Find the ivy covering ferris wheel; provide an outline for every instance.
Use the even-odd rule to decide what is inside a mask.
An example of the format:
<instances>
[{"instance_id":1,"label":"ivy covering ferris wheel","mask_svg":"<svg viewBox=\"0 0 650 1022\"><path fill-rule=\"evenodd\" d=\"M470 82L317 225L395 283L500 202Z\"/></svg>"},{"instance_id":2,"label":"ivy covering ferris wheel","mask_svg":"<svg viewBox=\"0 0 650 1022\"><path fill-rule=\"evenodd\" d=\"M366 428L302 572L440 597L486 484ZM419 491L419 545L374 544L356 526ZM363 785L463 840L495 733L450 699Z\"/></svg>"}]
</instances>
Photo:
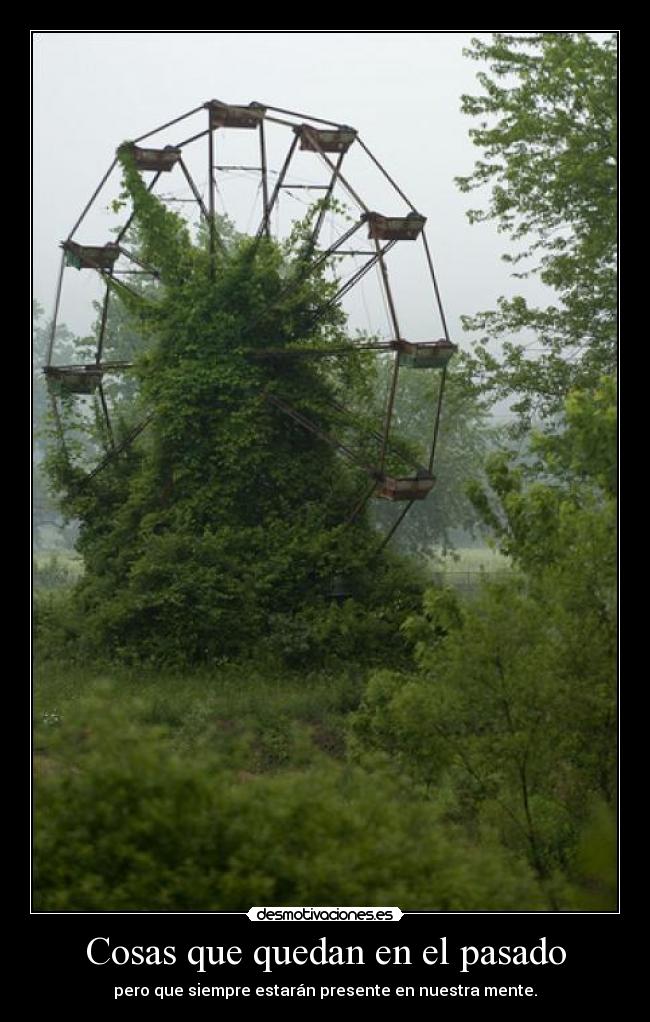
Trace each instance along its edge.
<instances>
[{"instance_id":1,"label":"ivy covering ferris wheel","mask_svg":"<svg viewBox=\"0 0 650 1022\"><path fill-rule=\"evenodd\" d=\"M425 500L435 484L434 469L448 362L457 349L450 339L425 228L426 219L351 126L256 102L238 106L211 100L121 146L62 245L62 254L45 373L60 437L63 433L57 402L76 400L95 402L95 413L104 419L105 450L85 478L89 482L142 434L153 417L150 413L116 442L105 390L106 380L133 369L134 361L106 358L105 343L112 294L140 294L127 280L135 274L164 286L164 275L127 246L135 210L107 243L96 237L89 243L80 243L76 236L111 178L119 169L121 155L127 154L152 193L162 182L180 182L188 197L164 199L191 202L198 209L211 259L224 244L218 229L217 201L224 191L220 186L232 176L253 175L257 182L258 218L256 230L247 230L257 241L278 236L281 197L309 189L322 196L314 208L301 264L300 281L331 266L337 287L319 314L339 304L375 270L388 323L388 338L363 338L345 347L268 347L249 351L251 359L266 359L276 363L291 359L340 358L359 350L390 356L391 364L382 418L366 437L375 453L370 460L355 448L311 418L276 391L260 396L288 419L332 447L366 477L366 483L348 518L352 522L373 497L404 505L381 544L389 540L415 502ZM64 279L69 269L97 274L105 287L96 333L94 357L89 363L57 364L54 356ZM402 466L409 459L394 440L394 414L401 369L441 372L425 463L411 464L411 472L393 472L390 467L390 452L399 452ZM427 339L405 338L400 327L400 298L389 278L388 255L402 243L421 244L421 259L432 289L432 329ZM362 195L367 170L379 175L394 204L378 213ZM155 148L150 141L191 118L205 118L199 131L180 141ZM355 217L347 216L343 228L330 219L330 241L322 243L329 211L341 207L339 195L356 207ZM215 146L232 133L239 162L216 163ZM321 180L292 181L298 162L307 160L323 174ZM244 137L254 141L255 163L242 163L249 151L243 144ZM206 174L203 188L190 164L189 153ZM279 166L271 167L269 157L269 131ZM299 283L293 279L285 285L289 291Z\"/></svg>"}]
</instances>

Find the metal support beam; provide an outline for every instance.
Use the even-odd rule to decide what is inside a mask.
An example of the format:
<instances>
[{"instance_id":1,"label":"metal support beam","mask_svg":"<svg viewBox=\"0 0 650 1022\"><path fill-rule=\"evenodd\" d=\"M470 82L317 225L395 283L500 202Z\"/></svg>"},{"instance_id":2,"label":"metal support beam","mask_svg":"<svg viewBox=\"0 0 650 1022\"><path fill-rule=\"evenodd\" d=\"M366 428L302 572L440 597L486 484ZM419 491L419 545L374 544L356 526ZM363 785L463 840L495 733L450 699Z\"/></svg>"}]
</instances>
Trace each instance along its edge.
<instances>
[{"instance_id":1,"label":"metal support beam","mask_svg":"<svg viewBox=\"0 0 650 1022\"><path fill-rule=\"evenodd\" d=\"M260 226L257 232L257 239L261 238L263 233L268 233L270 229L270 219L273 208L276 202L290 163L298 143L298 137L296 134L292 142L280 172L270 199L265 210Z\"/></svg>"},{"instance_id":2,"label":"metal support beam","mask_svg":"<svg viewBox=\"0 0 650 1022\"><path fill-rule=\"evenodd\" d=\"M198 204L202 214L207 222L209 215L204 203L201 195L185 163L181 157L178 162L185 177L193 193L194 197Z\"/></svg>"},{"instance_id":3,"label":"metal support beam","mask_svg":"<svg viewBox=\"0 0 650 1022\"><path fill-rule=\"evenodd\" d=\"M106 328L108 311L111 291L109 282L107 282L103 305L102 314L96 352L95 361L96 365L100 365L102 357L105 332ZM111 270L108 277L112 278L112 271Z\"/></svg>"},{"instance_id":4,"label":"metal support beam","mask_svg":"<svg viewBox=\"0 0 650 1022\"><path fill-rule=\"evenodd\" d=\"M178 117L171 120L147 133L144 134L132 141L136 144L181 121L204 109L204 105L202 103L200 106Z\"/></svg>"},{"instance_id":5,"label":"metal support beam","mask_svg":"<svg viewBox=\"0 0 650 1022\"><path fill-rule=\"evenodd\" d=\"M261 176L263 207L263 221L266 226L265 228L267 237L270 237L270 227L267 212L269 199L268 192L267 163L264 127L264 123L261 119L259 126L260 151L261 163Z\"/></svg>"},{"instance_id":6,"label":"metal support beam","mask_svg":"<svg viewBox=\"0 0 650 1022\"><path fill-rule=\"evenodd\" d=\"M413 212L417 212L416 208L396 183L376 157L372 153L359 136L357 136L357 140L363 149L380 171L410 208Z\"/></svg>"},{"instance_id":7,"label":"metal support beam","mask_svg":"<svg viewBox=\"0 0 650 1022\"><path fill-rule=\"evenodd\" d=\"M399 352L395 351L393 371L386 412L384 431L380 453L379 469L383 471L397 386L399 371ZM399 341L401 334L388 277L388 274L379 241L375 238L375 244L393 327L395 339Z\"/></svg>"},{"instance_id":8,"label":"metal support beam","mask_svg":"<svg viewBox=\"0 0 650 1022\"><path fill-rule=\"evenodd\" d=\"M325 216L327 209L327 204L330 199L338 177L345 153L343 150L339 155L336 165L332 173L327 189L326 193L322 201L322 205L315 225L307 247L307 255L310 256L316 246Z\"/></svg>"},{"instance_id":9,"label":"metal support beam","mask_svg":"<svg viewBox=\"0 0 650 1022\"><path fill-rule=\"evenodd\" d=\"M374 479L371 483L370 487L365 489L360 498L355 505L349 517L345 523L345 527L350 527L362 512L376 488L376 482Z\"/></svg>"},{"instance_id":10,"label":"metal support beam","mask_svg":"<svg viewBox=\"0 0 650 1022\"><path fill-rule=\"evenodd\" d=\"M432 471L434 461L437 442L441 414L442 400L445 386L447 370L446 364L441 372L440 385L436 413L432 443L428 467L430 475Z\"/></svg>"},{"instance_id":11,"label":"metal support beam","mask_svg":"<svg viewBox=\"0 0 650 1022\"><path fill-rule=\"evenodd\" d=\"M271 106L264 104L255 104L259 106L264 106L266 110L270 110L278 113L282 113L305 120L309 120L338 128L345 127L337 122L320 118L305 114Z\"/></svg>"},{"instance_id":12,"label":"metal support beam","mask_svg":"<svg viewBox=\"0 0 650 1022\"><path fill-rule=\"evenodd\" d=\"M449 333L440 295L430 250L424 229L423 228L422 235L423 243L433 285L438 310L442 323L445 339L450 343Z\"/></svg>"},{"instance_id":13,"label":"metal support beam","mask_svg":"<svg viewBox=\"0 0 650 1022\"><path fill-rule=\"evenodd\" d=\"M362 267L356 271L353 275L339 290L327 304L324 308L328 308L342 297L372 269L376 264L380 257L375 251L370 260ZM381 251L381 256L385 256L396 243L394 240L387 243Z\"/></svg>"},{"instance_id":14,"label":"metal support beam","mask_svg":"<svg viewBox=\"0 0 650 1022\"><path fill-rule=\"evenodd\" d=\"M71 240L79 227L96 198L100 192L117 163L117 159L114 159L89 200L67 238L68 242Z\"/></svg>"},{"instance_id":15,"label":"metal support beam","mask_svg":"<svg viewBox=\"0 0 650 1022\"><path fill-rule=\"evenodd\" d=\"M175 145L175 148L182 148L199 139L205 137L208 133L209 129L205 129L200 132L190 137Z\"/></svg>"},{"instance_id":16,"label":"metal support beam","mask_svg":"<svg viewBox=\"0 0 650 1022\"><path fill-rule=\"evenodd\" d=\"M98 391L103 412L106 425L108 440L109 438L109 446L111 451L114 449L115 445L108 409L105 397L102 383L100 382L98 386Z\"/></svg>"},{"instance_id":17,"label":"metal support beam","mask_svg":"<svg viewBox=\"0 0 650 1022\"><path fill-rule=\"evenodd\" d=\"M135 217L135 212L132 212L127 221L118 234L116 238L116 244L119 245L132 223ZM158 170L150 182L147 189L151 193L155 185L160 177L162 172Z\"/></svg>"},{"instance_id":18,"label":"metal support beam","mask_svg":"<svg viewBox=\"0 0 650 1022\"><path fill-rule=\"evenodd\" d=\"M119 247L119 251L130 260L140 267L144 272L158 278L159 276L159 271L140 260L140 259L129 250L120 245Z\"/></svg>"},{"instance_id":19,"label":"metal support beam","mask_svg":"<svg viewBox=\"0 0 650 1022\"><path fill-rule=\"evenodd\" d=\"M350 449L335 437L316 426L309 418L272 394L266 394L265 399L297 422L304 428L344 454L352 463L374 477L375 469L362 463Z\"/></svg>"},{"instance_id":20,"label":"metal support beam","mask_svg":"<svg viewBox=\"0 0 650 1022\"><path fill-rule=\"evenodd\" d=\"M338 178L353 199L365 213L369 212L368 208L364 202L339 170L337 171L336 165L331 161L320 145L315 132L311 131L307 128L307 132L314 147L331 171L336 174Z\"/></svg>"},{"instance_id":21,"label":"metal support beam","mask_svg":"<svg viewBox=\"0 0 650 1022\"><path fill-rule=\"evenodd\" d=\"M211 265L211 275L213 278L214 272L215 238L215 184L213 167L214 161L214 132L210 126L208 137L208 177L209 199L209 249ZM208 110L208 118L211 114Z\"/></svg>"},{"instance_id":22,"label":"metal support beam","mask_svg":"<svg viewBox=\"0 0 650 1022\"><path fill-rule=\"evenodd\" d=\"M414 501L410 501L406 505L394 523L386 536L376 551L376 554L380 553L388 543L410 510L414 503Z\"/></svg>"},{"instance_id":23,"label":"metal support beam","mask_svg":"<svg viewBox=\"0 0 650 1022\"><path fill-rule=\"evenodd\" d=\"M107 466L114 457L126 449L146 427L153 420L154 414L152 411L146 418L130 431L120 444L113 447L100 462L82 481L80 485L83 487L89 482Z\"/></svg>"}]
</instances>

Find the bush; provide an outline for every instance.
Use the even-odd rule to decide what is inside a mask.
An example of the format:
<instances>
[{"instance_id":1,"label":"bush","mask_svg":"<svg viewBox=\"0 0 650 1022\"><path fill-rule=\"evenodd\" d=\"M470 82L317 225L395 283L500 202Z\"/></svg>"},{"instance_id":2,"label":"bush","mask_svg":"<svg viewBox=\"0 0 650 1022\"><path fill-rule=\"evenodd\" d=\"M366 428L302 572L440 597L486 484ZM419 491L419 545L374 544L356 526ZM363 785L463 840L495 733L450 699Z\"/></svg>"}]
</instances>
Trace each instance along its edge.
<instances>
[{"instance_id":1,"label":"bush","mask_svg":"<svg viewBox=\"0 0 650 1022\"><path fill-rule=\"evenodd\" d=\"M442 821L433 804L410 797L403 786L380 773L368 774L324 761L298 772L259 776L227 768L217 755L204 752L185 758L174 752L161 729L136 723L115 705L111 688L99 688L54 726L49 725L39 747L46 749L36 797L36 909L47 911L119 911L246 910L253 904L387 904L443 910L536 908L542 905L538 888L527 867L512 861L495 846L475 847Z\"/></svg>"}]
</instances>

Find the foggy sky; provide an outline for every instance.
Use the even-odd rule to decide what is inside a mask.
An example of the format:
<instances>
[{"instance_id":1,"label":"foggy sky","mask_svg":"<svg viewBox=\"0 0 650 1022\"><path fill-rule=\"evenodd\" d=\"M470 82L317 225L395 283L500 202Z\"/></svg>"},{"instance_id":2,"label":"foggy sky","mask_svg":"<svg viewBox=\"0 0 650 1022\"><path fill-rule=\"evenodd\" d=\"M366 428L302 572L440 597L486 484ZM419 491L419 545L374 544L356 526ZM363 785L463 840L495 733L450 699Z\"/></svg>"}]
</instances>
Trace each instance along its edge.
<instances>
[{"instance_id":1,"label":"foggy sky","mask_svg":"<svg viewBox=\"0 0 650 1022\"><path fill-rule=\"evenodd\" d=\"M480 91L475 76L480 67L461 54L471 37L468 33L420 32L144 32L63 32L35 32L33 40L33 237L34 295L51 315L60 255L59 242L65 238L111 161L117 145L214 98L242 105L254 100L352 125L428 221L427 230L452 340L467 346L458 317L495 305L498 295L523 292L522 281L512 281L500 255L509 246L493 225L469 226L465 212L481 200L460 193L453 178L470 173L478 153L467 135L474 122L460 113L460 94ZM397 258L397 248L388 261L400 317L407 324L401 335L423 340L441 335L431 321L432 298L413 249ZM99 282L69 282L66 275L61 319L78 332L89 327L89 302ZM370 282L351 314L355 326L376 328L383 315ZM106 203L119 189L118 177L85 225L95 236L78 238L88 243L105 243ZM248 162L249 132L231 132L223 144L228 162ZM176 142L205 127L204 111L199 118L170 130L156 145ZM377 185L372 168L356 161L353 180L361 193ZM224 181L223 195L230 188L240 222L247 207ZM528 294L538 301L543 292L539 284L526 284ZM270 165L277 166L280 148L270 141ZM292 197L283 198L283 213L290 215ZM379 200L387 206L390 197L378 191ZM305 212L298 204L293 215Z\"/></svg>"}]
</instances>

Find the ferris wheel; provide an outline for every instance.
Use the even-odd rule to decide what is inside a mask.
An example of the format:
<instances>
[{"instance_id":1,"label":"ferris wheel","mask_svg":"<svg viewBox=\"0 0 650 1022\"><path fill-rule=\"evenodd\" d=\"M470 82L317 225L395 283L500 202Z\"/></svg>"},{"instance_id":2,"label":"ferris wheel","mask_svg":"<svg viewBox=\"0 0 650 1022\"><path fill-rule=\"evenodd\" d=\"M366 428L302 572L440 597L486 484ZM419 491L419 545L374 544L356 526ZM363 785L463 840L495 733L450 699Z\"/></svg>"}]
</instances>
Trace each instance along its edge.
<instances>
[{"instance_id":1,"label":"ferris wheel","mask_svg":"<svg viewBox=\"0 0 650 1022\"><path fill-rule=\"evenodd\" d=\"M287 199L312 209L303 272L305 276L331 268L337 287L327 306L344 304L361 291L366 310L369 302L362 289L374 271L379 296L370 305L384 307L387 325L386 336L363 337L352 347L390 357L391 363L382 419L373 431L376 455L369 463L276 392L265 397L280 412L336 449L366 476L366 484L349 517L352 522L372 497L405 505L381 544L386 544L414 503L425 499L435 485L434 466L448 362L458 348L450 339L425 228L426 220L352 126L260 103L233 105L212 99L121 146L63 243L45 373L60 435L64 436L57 403L62 400L91 401L104 422L105 450L85 478L89 482L141 434L152 419L150 414L117 442L114 438L105 383L133 368L133 359L111 358L106 345L109 308L112 296L122 288L137 294L132 276L165 283L158 269L143 262L127 241L135 214L112 228L113 238L93 235L79 242L82 227L100 230L99 199L119 177L119 152L126 147L148 187L172 208L183 202L193 206L204 231L209 252L213 258L222 242L217 224L225 215L244 233L256 239L286 237L298 216L287 207ZM426 463L414 465L410 474L392 474L387 463L392 449L395 403L402 369L437 371L441 373ZM103 289L92 361L64 365L56 362L56 338L62 298L71 271L94 274ZM415 248L431 292L429 333L423 340L404 335L401 296L388 275L401 250ZM351 348L258 350L253 357L275 359L346 357ZM193 120L196 131L184 138L180 127ZM244 185L253 196L252 206L246 208L242 198ZM305 192L321 199L315 206L304 199ZM121 202L113 210L121 213Z\"/></svg>"}]
</instances>

